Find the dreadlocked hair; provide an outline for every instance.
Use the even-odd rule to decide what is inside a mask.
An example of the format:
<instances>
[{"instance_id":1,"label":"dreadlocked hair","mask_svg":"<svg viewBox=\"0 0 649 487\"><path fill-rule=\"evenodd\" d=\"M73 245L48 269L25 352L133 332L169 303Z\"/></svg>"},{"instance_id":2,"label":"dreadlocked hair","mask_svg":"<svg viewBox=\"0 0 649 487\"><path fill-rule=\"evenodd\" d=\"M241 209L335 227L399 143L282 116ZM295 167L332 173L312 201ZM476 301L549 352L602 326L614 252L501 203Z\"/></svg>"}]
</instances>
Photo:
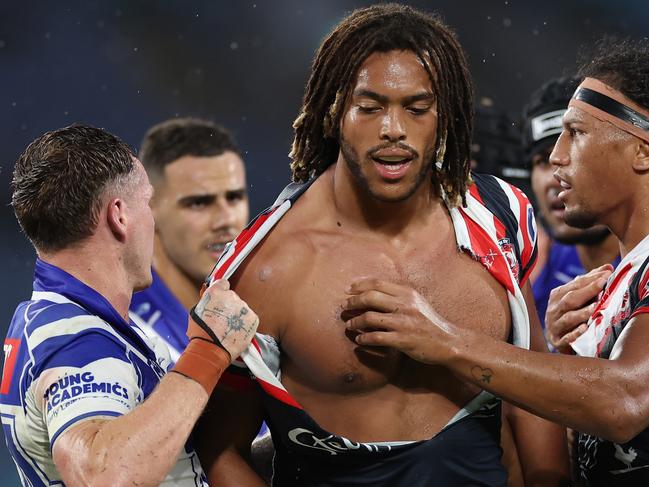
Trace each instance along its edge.
<instances>
[{"instance_id":1,"label":"dreadlocked hair","mask_svg":"<svg viewBox=\"0 0 649 487\"><path fill-rule=\"evenodd\" d=\"M473 123L473 89L465 56L453 32L437 16L419 11L407 6L396 4L384 4L356 10L339 24L323 42L315 56L299 116L294 123L294 139L290 155L293 181L303 182L317 176L336 161L339 152L340 124L346 102L355 81L356 75L363 62L374 52L388 52L394 50L410 50L418 56L429 74L438 103L438 120L436 150L438 164L433 169L433 183L441 185L449 202L453 205L465 204L465 192L470 183L469 166L471 138Z\"/></svg>"}]
</instances>

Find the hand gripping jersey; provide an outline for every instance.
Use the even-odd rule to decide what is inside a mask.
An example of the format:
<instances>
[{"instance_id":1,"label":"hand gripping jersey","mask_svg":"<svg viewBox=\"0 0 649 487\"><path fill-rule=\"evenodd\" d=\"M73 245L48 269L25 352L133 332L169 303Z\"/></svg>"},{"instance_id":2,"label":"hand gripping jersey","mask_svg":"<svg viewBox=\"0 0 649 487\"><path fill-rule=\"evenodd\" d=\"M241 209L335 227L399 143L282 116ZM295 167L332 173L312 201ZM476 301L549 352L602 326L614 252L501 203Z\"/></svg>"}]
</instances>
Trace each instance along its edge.
<instances>
[{"instance_id":1,"label":"hand gripping jersey","mask_svg":"<svg viewBox=\"0 0 649 487\"><path fill-rule=\"evenodd\" d=\"M189 342L186 333L187 328L188 312L168 288L156 272L152 269L153 280L151 286L144 290L134 293L130 307L131 319L150 336L159 337L168 347L173 365L177 361L179 356L184 350Z\"/></svg>"},{"instance_id":2,"label":"hand gripping jersey","mask_svg":"<svg viewBox=\"0 0 649 487\"><path fill-rule=\"evenodd\" d=\"M649 311L649 235L624 257L611 276L599 297L597 307L588 322L588 330L571 345L578 355L608 359L621 333L632 318ZM586 434L580 434L578 440L578 461L582 480L586 486L649 486L649 429L646 429L626 444L617 444Z\"/></svg>"},{"instance_id":3,"label":"hand gripping jersey","mask_svg":"<svg viewBox=\"0 0 649 487\"><path fill-rule=\"evenodd\" d=\"M258 334L251 345L223 378L233 386L251 380L261 393L266 411L266 419L276 449L273 484L280 486L436 486L506 486L506 473L500 462L501 451L499 446L500 418L500 402L487 392L480 393L456 414L442 431L428 441L395 441L375 443L362 443L327 432L320 427L281 384L280 348L272 337ZM529 348L529 322L526 306L520 287L531 271L536 255L536 229L532 208L524 194L493 176L477 176L467 195L467 208L449 208L453 222L458 248L467 252L486 267L507 291L512 317L512 342L518 346ZM271 208L260 214L225 250L211 276L211 280L230 277L255 247L309 187L310 183L289 185Z\"/></svg>"},{"instance_id":4,"label":"hand gripping jersey","mask_svg":"<svg viewBox=\"0 0 649 487\"><path fill-rule=\"evenodd\" d=\"M581 262L575 246L562 244L556 241L552 241L547 261L532 286L537 311L543 328L545 328L545 316L550 294L553 289L571 281L576 277L585 274L586 272ZM612 263L614 267L618 265L620 261L619 255Z\"/></svg>"},{"instance_id":5,"label":"hand gripping jersey","mask_svg":"<svg viewBox=\"0 0 649 487\"><path fill-rule=\"evenodd\" d=\"M170 363L168 350L161 341L150 339L133 323L126 322L104 297L61 269L37 259L32 298L17 307L4 344L5 362L0 393L0 414L7 445L24 486L64 486L52 460L52 449L59 436L72 426L84 420L116 417L128 413L148 397L164 375ZM208 486L196 455L190 445L186 445L169 475L162 486Z\"/></svg>"}]
</instances>

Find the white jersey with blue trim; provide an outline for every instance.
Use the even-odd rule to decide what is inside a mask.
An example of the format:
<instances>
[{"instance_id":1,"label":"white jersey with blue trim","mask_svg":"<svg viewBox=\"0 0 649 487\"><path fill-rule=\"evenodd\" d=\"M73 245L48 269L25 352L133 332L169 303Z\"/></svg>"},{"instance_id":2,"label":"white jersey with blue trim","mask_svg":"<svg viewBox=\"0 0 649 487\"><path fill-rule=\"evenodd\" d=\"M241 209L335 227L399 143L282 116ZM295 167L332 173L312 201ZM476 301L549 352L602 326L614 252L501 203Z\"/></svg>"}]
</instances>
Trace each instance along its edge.
<instances>
[{"instance_id":1,"label":"white jersey with blue trim","mask_svg":"<svg viewBox=\"0 0 649 487\"><path fill-rule=\"evenodd\" d=\"M32 299L17 306L4 346L5 362L0 393L0 415L7 444L24 486L43 486L64 485L52 459L52 448L59 437L72 426L91 419L108 419L127 414L148 397L164 375L171 363L168 350L162 340L150 338L134 324L126 322L100 294L57 267L37 260ZM177 463L161 486L208 486L195 451L188 442L179 455Z\"/></svg>"}]
</instances>

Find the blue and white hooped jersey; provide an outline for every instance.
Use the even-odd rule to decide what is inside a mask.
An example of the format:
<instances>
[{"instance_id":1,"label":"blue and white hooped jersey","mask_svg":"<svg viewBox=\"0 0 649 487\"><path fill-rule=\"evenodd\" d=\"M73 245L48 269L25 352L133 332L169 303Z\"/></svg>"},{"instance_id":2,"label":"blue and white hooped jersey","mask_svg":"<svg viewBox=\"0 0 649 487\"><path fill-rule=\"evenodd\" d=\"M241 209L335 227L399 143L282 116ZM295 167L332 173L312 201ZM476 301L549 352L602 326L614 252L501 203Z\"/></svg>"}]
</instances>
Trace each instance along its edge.
<instances>
[{"instance_id":1,"label":"blue and white hooped jersey","mask_svg":"<svg viewBox=\"0 0 649 487\"><path fill-rule=\"evenodd\" d=\"M36 265L32 298L17 307L4 344L5 362L0 393L0 414L6 441L24 486L45 486L64 485L52 459L52 448L61 434L79 422L91 419L108 419L127 414L148 397L165 374L170 364L169 352L162 341L150 338L133 323L126 322L104 297L61 269L38 259ZM206 480L196 454L188 443L178 457L178 461L162 485L169 486L207 486Z\"/></svg>"},{"instance_id":2,"label":"blue and white hooped jersey","mask_svg":"<svg viewBox=\"0 0 649 487\"><path fill-rule=\"evenodd\" d=\"M150 336L159 337L168 346L172 363L175 363L188 344L188 338L186 334L188 318L188 312L164 283L158 274L152 269L153 280L151 286L146 289L134 293L130 308L130 314L138 326Z\"/></svg>"}]
</instances>

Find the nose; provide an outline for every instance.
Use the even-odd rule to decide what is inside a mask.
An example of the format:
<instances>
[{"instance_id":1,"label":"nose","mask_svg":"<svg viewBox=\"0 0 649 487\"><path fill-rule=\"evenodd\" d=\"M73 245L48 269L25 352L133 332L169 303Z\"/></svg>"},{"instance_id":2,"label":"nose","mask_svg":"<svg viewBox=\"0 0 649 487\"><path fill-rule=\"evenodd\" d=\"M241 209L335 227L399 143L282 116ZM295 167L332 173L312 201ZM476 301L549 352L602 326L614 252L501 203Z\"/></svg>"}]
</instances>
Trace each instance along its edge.
<instances>
[{"instance_id":1,"label":"nose","mask_svg":"<svg viewBox=\"0 0 649 487\"><path fill-rule=\"evenodd\" d=\"M235 211L229 201L224 197L219 197L214 207L212 218L212 224L211 226L213 230L218 230L234 226L236 218Z\"/></svg>"},{"instance_id":2,"label":"nose","mask_svg":"<svg viewBox=\"0 0 649 487\"><path fill-rule=\"evenodd\" d=\"M568 147L567 134L565 130L560 134L550 155L549 160L550 164L554 166L566 166L569 162L569 154Z\"/></svg>"},{"instance_id":3,"label":"nose","mask_svg":"<svg viewBox=\"0 0 649 487\"><path fill-rule=\"evenodd\" d=\"M397 142L406 138L405 124L402 118L403 115L399 109L394 107L388 109L382 120L380 138L391 142Z\"/></svg>"}]
</instances>

